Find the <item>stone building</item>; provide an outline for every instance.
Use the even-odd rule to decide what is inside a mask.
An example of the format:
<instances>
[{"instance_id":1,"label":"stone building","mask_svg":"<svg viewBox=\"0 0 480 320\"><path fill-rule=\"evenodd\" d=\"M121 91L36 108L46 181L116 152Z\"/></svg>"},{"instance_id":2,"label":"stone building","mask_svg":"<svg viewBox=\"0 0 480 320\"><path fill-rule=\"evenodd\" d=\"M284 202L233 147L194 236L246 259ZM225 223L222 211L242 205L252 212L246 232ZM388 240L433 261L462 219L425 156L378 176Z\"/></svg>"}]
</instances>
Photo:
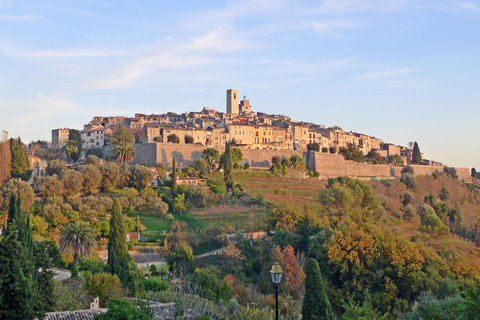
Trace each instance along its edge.
<instances>
[{"instance_id":1,"label":"stone building","mask_svg":"<svg viewBox=\"0 0 480 320\"><path fill-rule=\"evenodd\" d=\"M69 129L67 128L59 128L61 129L56 129L52 130L52 145L53 147L62 148L65 144L66 140L68 140L69 134Z\"/></svg>"}]
</instances>

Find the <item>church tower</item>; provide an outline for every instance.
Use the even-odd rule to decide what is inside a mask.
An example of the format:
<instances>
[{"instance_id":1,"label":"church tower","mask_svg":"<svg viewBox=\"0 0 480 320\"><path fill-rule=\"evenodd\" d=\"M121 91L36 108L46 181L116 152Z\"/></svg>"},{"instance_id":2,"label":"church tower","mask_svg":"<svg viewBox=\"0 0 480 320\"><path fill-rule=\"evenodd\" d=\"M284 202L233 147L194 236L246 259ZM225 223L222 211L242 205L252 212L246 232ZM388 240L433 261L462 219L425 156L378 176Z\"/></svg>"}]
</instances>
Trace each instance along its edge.
<instances>
[{"instance_id":1,"label":"church tower","mask_svg":"<svg viewBox=\"0 0 480 320\"><path fill-rule=\"evenodd\" d=\"M226 113L229 113L238 115L239 113L239 101L238 90L236 89L229 89L228 88L227 93Z\"/></svg>"}]
</instances>

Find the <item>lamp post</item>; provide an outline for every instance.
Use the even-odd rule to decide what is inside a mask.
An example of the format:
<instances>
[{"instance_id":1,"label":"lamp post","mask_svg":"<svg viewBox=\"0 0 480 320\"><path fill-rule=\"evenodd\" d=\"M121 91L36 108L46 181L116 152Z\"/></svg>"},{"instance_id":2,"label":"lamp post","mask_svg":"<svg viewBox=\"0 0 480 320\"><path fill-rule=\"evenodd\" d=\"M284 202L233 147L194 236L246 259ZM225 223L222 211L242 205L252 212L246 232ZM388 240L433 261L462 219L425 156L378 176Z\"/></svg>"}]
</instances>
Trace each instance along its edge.
<instances>
[{"instance_id":1,"label":"lamp post","mask_svg":"<svg viewBox=\"0 0 480 320\"><path fill-rule=\"evenodd\" d=\"M272 280L275 285L276 297L276 320L280 319L279 318L278 313L278 285L281 281L283 273L283 269L282 268L279 264L278 262L275 262L270 272L271 274Z\"/></svg>"}]
</instances>

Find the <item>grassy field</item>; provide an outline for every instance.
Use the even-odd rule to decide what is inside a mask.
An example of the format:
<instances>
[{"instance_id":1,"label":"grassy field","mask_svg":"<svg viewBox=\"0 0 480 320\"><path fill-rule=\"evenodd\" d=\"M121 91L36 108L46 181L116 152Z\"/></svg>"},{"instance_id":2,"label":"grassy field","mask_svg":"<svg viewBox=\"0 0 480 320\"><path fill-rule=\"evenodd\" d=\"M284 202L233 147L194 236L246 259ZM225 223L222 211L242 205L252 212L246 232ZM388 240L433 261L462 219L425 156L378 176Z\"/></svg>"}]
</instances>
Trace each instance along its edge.
<instances>
[{"instance_id":1,"label":"grassy field","mask_svg":"<svg viewBox=\"0 0 480 320\"><path fill-rule=\"evenodd\" d=\"M267 221L267 217L268 213L265 211L251 211L249 212L228 212L224 213L204 214L196 214L195 217L206 225L221 228L228 227L232 227L238 230L261 230L265 228Z\"/></svg>"}]
</instances>

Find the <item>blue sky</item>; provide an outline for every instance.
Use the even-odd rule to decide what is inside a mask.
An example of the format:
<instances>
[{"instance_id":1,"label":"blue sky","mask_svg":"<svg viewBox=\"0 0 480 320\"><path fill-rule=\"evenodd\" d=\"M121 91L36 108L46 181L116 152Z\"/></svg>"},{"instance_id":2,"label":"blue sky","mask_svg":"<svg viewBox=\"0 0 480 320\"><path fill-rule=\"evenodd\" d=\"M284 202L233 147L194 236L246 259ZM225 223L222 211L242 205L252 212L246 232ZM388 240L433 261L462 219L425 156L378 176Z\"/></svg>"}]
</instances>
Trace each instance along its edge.
<instances>
[{"instance_id":1,"label":"blue sky","mask_svg":"<svg viewBox=\"0 0 480 320\"><path fill-rule=\"evenodd\" d=\"M440 161L452 166L480 168L480 135L477 124L480 118L480 1L414 0L333 0L319 1L287 0L227 1L43 1L0 1L0 128L26 141L51 138L51 129L62 127L80 128L95 115L132 115L136 112L151 113L198 111L205 107L225 110L225 89L236 88L249 99L255 111L284 114L298 120L309 121L328 126L337 125L348 131L355 131L379 137L388 142L405 145L410 141L417 141L426 158Z\"/></svg>"}]
</instances>

